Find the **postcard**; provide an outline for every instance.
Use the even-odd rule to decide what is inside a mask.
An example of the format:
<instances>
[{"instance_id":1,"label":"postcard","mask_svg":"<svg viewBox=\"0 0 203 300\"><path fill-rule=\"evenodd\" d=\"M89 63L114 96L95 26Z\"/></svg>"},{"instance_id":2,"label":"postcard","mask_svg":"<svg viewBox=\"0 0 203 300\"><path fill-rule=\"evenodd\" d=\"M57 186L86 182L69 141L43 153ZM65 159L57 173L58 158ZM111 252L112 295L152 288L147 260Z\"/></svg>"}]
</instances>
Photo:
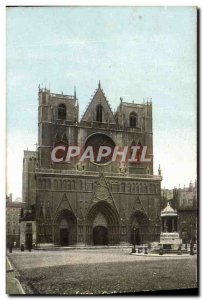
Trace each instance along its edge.
<instances>
[{"instance_id":1,"label":"postcard","mask_svg":"<svg viewBox=\"0 0 203 300\"><path fill-rule=\"evenodd\" d=\"M6 44L7 150L6 231L6 293L12 295L104 295L169 293L173 292L198 294L198 191L197 156L197 124L198 12L196 7L105 6L97 7L91 6L37 7L16 6L6 8Z\"/></svg>"}]
</instances>

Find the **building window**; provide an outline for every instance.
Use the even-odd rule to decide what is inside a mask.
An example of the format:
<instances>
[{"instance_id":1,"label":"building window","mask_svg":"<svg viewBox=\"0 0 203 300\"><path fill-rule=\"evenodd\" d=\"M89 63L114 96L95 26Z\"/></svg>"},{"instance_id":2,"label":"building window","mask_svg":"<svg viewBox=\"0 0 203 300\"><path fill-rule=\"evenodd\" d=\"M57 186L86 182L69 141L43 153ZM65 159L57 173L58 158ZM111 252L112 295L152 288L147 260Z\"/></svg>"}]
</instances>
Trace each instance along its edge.
<instances>
[{"instance_id":1,"label":"building window","mask_svg":"<svg viewBox=\"0 0 203 300\"><path fill-rule=\"evenodd\" d=\"M111 191L114 193L116 193L120 190L119 189L118 183L112 183L111 187Z\"/></svg>"},{"instance_id":2,"label":"building window","mask_svg":"<svg viewBox=\"0 0 203 300\"><path fill-rule=\"evenodd\" d=\"M144 184L144 190L143 188L144 193L147 193L147 186L148 185Z\"/></svg>"},{"instance_id":3,"label":"building window","mask_svg":"<svg viewBox=\"0 0 203 300\"><path fill-rule=\"evenodd\" d=\"M26 233L32 233L32 223L27 223L26 226Z\"/></svg>"},{"instance_id":4,"label":"building window","mask_svg":"<svg viewBox=\"0 0 203 300\"><path fill-rule=\"evenodd\" d=\"M83 190L83 184L82 180L79 180L78 185L78 190L81 191Z\"/></svg>"},{"instance_id":5,"label":"building window","mask_svg":"<svg viewBox=\"0 0 203 300\"><path fill-rule=\"evenodd\" d=\"M102 122L102 106L100 105L98 105L96 109L96 121L98 122Z\"/></svg>"},{"instance_id":6,"label":"building window","mask_svg":"<svg viewBox=\"0 0 203 300\"><path fill-rule=\"evenodd\" d=\"M46 189L46 180L44 178L42 181L42 189Z\"/></svg>"},{"instance_id":7,"label":"building window","mask_svg":"<svg viewBox=\"0 0 203 300\"><path fill-rule=\"evenodd\" d=\"M71 185L71 189L74 190L75 190L75 182L76 181L72 180Z\"/></svg>"},{"instance_id":8,"label":"building window","mask_svg":"<svg viewBox=\"0 0 203 300\"><path fill-rule=\"evenodd\" d=\"M125 192L125 183L121 183L121 192Z\"/></svg>"},{"instance_id":9,"label":"building window","mask_svg":"<svg viewBox=\"0 0 203 300\"><path fill-rule=\"evenodd\" d=\"M49 178L47 181L46 187L47 185L47 189L51 189L51 180Z\"/></svg>"},{"instance_id":10,"label":"building window","mask_svg":"<svg viewBox=\"0 0 203 300\"><path fill-rule=\"evenodd\" d=\"M42 94L42 105L46 105L46 93L44 91Z\"/></svg>"},{"instance_id":11,"label":"building window","mask_svg":"<svg viewBox=\"0 0 203 300\"><path fill-rule=\"evenodd\" d=\"M58 186L59 190L62 190L62 180L59 180L58 182Z\"/></svg>"},{"instance_id":12,"label":"building window","mask_svg":"<svg viewBox=\"0 0 203 300\"><path fill-rule=\"evenodd\" d=\"M129 117L130 121L129 119L130 123L130 127L132 128L136 128L137 124L137 117L136 113L132 112L130 115L130 119Z\"/></svg>"},{"instance_id":13,"label":"building window","mask_svg":"<svg viewBox=\"0 0 203 300\"><path fill-rule=\"evenodd\" d=\"M66 190L67 188L67 181L65 180L63 180L63 190Z\"/></svg>"},{"instance_id":14,"label":"building window","mask_svg":"<svg viewBox=\"0 0 203 300\"><path fill-rule=\"evenodd\" d=\"M72 181L68 180L67 185L67 189L70 190L71 190L71 182Z\"/></svg>"},{"instance_id":15,"label":"building window","mask_svg":"<svg viewBox=\"0 0 203 300\"><path fill-rule=\"evenodd\" d=\"M93 189L93 183L91 182L87 182L86 185L86 191L92 191Z\"/></svg>"},{"instance_id":16,"label":"building window","mask_svg":"<svg viewBox=\"0 0 203 300\"><path fill-rule=\"evenodd\" d=\"M58 188L58 182L55 178L54 183L54 189L57 190Z\"/></svg>"},{"instance_id":17,"label":"building window","mask_svg":"<svg viewBox=\"0 0 203 300\"><path fill-rule=\"evenodd\" d=\"M131 184L129 182L127 185L127 192L130 193L131 193Z\"/></svg>"},{"instance_id":18,"label":"building window","mask_svg":"<svg viewBox=\"0 0 203 300\"><path fill-rule=\"evenodd\" d=\"M60 104L58 107L58 119L60 119L65 120L66 118L66 108L65 104Z\"/></svg>"}]
</instances>

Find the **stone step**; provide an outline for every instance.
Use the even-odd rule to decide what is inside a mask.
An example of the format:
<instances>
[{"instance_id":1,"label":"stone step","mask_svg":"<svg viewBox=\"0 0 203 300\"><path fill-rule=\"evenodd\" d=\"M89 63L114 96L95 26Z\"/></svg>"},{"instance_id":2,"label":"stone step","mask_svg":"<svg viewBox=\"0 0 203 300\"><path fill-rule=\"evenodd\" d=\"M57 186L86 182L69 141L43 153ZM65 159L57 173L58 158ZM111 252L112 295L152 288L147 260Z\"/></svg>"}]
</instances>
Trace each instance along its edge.
<instances>
[{"instance_id":1,"label":"stone step","mask_svg":"<svg viewBox=\"0 0 203 300\"><path fill-rule=\"evenodd\" d=\"M131 250L133 246L131 245L119 245L99 246L93 246L89 245L83 246L65 246L67 247L59 246L41 245L37 247L36 246L35 250L47 250L51 251L66 250L88 250L111 249L127 249Z\"/></svg>"}]
</instances>

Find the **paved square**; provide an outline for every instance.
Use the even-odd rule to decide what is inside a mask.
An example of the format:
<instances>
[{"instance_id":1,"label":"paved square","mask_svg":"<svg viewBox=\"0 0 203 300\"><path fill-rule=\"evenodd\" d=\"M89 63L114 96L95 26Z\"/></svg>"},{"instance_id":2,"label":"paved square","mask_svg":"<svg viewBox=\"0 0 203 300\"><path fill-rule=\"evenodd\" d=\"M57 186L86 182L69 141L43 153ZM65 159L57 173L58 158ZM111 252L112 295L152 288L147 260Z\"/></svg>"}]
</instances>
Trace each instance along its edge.
<instances>
[{"instance_id":1,"label":"paved square","mask_svg":"<svg viewBox=\"0 0 203 300\"><path fill-rule=\"evenodd\" d=\"M96 294L115 293L134 292L150 290L161 290L178 289L193 288L197 287L196 278L197 280L197 256L160 257L138 256L129 255L129 249L107 249L91 250L72 250L42 251L22 252L16 251L9 255L11 261L18 271L20 276L20 280L27 294Z\"/></svg>"}]
</instances>

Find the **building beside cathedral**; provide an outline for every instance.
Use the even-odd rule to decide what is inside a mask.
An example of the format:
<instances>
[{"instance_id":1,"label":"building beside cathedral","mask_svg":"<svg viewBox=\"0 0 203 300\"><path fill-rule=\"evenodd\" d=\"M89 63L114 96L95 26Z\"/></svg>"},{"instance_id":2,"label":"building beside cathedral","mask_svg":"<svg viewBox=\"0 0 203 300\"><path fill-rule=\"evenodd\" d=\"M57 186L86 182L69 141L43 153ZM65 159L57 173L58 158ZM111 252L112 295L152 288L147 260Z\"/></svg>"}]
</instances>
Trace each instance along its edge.
<instances>
[{"instance_id":1,"label":"building beside cathedral","mask_svg":"<svg viewBox=\"0 0 203 300\"><path fill-rule=\"evenodd\" d=\"M26 244L33 243L39 245L45 243L50 243L63 246L70 245L108 245L138 243L145 243L159 241L160 231L161 193L161 170L158 175L154 175L153 164L152 102L142 104L128 103L121 98L117 111L113 113L99 82L98 87L83 116L79 120L79 102L76 96L76 92L72 95L56 94L39 87L38 96L38 146L36 151L24 151L23 170L23 201L27 204L26 212L21 219L21 242ZM108 156L99 163L86 160L81 163L77 156L69 162L64 161L57 163L51 160L51 153L53 148L61 145L67 147L71 145L76 145L83 149L90 145L95 149L101 145L113 147L118 146L137 145L141 148L147 146L146 158L150 158L150 162L122 162L117 160L113 163Z\"/></svg>"},{"instance_id":2,"label":"building beside cathedral","mask_svg":"<svg viewBox=\"0 0 203 300\"><path fill-rule=\"evenodd\" d=\"M182 189L179 185L179 188L174 188L174 200L176 204L177 209L179 218L179 229L180 235L183 241L183 243L189 243L192 239L194 243L195 242L197 241L197 236L198 212L197 191L197 183L195 180L195 183L190 182L189 186L185 188L185 185Z\"/></svg>"},{"instance_id":3,"label":"building beside cathedral","mask_svg":"<svg viewBox=\"0 0 203 300\"><path fill-rule=\"evenodd\" d=\"M197 184L196 180L194 183L190 182L188 186L184 186L183 188L179 187L174 187L174 189L162 189L161 193L162 195L162 208L166 207L166 206L169 201L173 209L177 210L178 216L178 230L181 238L184 244L186 243L190 243L191 239L196 243L197 237L198 212L197 189Z\"/></svg>"},{"instance_id":4,"label":"building beside cathedral","mask_svg":"<svg viewBox=\"0 0 203 300\"><path fill-rule=\"evenodd\" d=\"M23 206L23 203L17 199L13 201L12 198L12 193L11 193L7 196L6 197L6 244L8 248L11 244L13 247L15 243L17 247L20 243L20 229L19 220L21 215L21 211Z\"/></svg>"}]
</instances>

